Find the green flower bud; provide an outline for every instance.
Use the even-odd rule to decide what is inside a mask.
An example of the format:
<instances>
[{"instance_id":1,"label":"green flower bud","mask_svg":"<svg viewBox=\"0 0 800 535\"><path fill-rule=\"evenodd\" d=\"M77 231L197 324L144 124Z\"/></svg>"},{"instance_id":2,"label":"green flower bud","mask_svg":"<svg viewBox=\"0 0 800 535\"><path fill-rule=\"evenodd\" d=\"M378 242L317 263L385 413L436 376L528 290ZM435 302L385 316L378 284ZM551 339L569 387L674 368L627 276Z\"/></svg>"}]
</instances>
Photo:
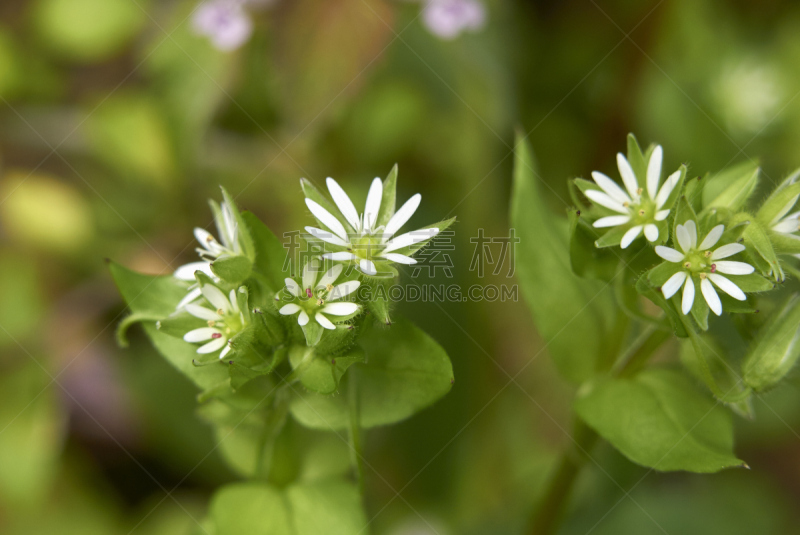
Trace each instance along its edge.
<instances>
[{"instance_id":1,"label":"green flower bud","mask_svg":"<svg viewBox=\"0 0 800 535\"><path fill-rule=\"evenodd\" d=\"M744 363L743 372L745 383L755 391L764 391L776 385L791 369L795 364L800 356L800 297L794 295L779 309L775 313L751 349Z\"/></svg>"}]
</instances>

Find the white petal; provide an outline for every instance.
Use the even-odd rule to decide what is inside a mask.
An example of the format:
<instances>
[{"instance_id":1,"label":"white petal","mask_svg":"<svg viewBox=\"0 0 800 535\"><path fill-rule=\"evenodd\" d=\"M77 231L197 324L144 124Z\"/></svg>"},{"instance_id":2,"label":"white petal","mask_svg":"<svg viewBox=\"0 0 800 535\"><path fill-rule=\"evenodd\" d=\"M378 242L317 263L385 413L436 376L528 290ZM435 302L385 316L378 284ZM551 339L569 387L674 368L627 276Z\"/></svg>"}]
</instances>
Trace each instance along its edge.
<instances>
[{"instance_id":1,"label":"white petal","mask_svg":"<svg viewBox=\"0 0 800 535\"><path fill-rule=\"evenodd\" d=\"M347 234L342 224L331 214L324 208L313 200L306 198L305 200L307 206L317 220L318 220L329 229L343 240L347 241Z\"/></svg>"},{"instance_id":2,"label":"white petal","mask_svg":"<svg viewBox=\"0 0 800 535\"><path fill-rule=\"evenodd\" d=\"M430 228L428 229L421 229L409 232L396 237L387 242L387 247L382 251L385 253L406 247L431 239L439 233L439 228Z\"/></svg>"},{"instance_id":3,"label":"white petal","mask_svg":"<svg viewBox=\"0 0 800 535\"><path fill-rule=\"evenodd\" d=\"M620 215L618 216L610 216L604 217L599 219L593 223L593 227L598 228L603 228L617 226L625 224L630 221L630 216L624 215Z\"/></svg>"},{"instance_id":4,"label":"white petal","mask_svg":"<svg viewBox=\"0 0 800 535\"><path fill-rule=\"evenodd\" d=\"M718 316L720 316L722 312L722 305L720 300L710 281L707 279L702 279L700 285L702 293L710 309Z\"/></svg>"},{"instance_id":5,"label":"white petal","mask_svg":"<svg viewBox=\"0 0 800 535\"><path fill-rule=\"evenodd\" d=\"M383 190L382 182L380 178L375 178L372 183L369 190L365 206L364 215L364 230L371 230L374 228L380 208L382 198Z\"/></svg>"},{"instance_id":6,"label":"white petal","mask_svg":"<svg viewBox=\"0 0 800 535\"><path fill-rule=\"evenodd\" d=\"M188 332L184 335L183 340L187 342L194 343L208 340L212 339L212 335L217 334L222 334L221 330L211 327L203 327Z\"/></svg>"},{"instance_id":7,"label":"white petal","mask_svg":"<svg viewBox=\"0 0 800 535\"><path fill-rule=\"evenodd\" d=\"M724 231L724 225L718 225L711 229L711 230L699 246L699 250L703 251L708 249L714 246L718 242L722 235Z\"/></svg>"},{"instance_id":8,"label":"white petal","mask_svg":"<svg viewBox=\"0 0 800 535\"><path fill-rule=\"evenodd\" d=\"M298 285L296 281L290 278L286 278L285 281L286 289L293 295L297 297L301 297L301 289L299 285Z\"/></svg>"},{"instance_id":9,"label":"white petal","mask_svg":"<svg viewBox=\"0 0 800 535\"><path fill-rule=\"evenodd\" d=\"M315 316L316 321L325 329L333 330L336 328L334 324L319 311Z\"/></svg>"},{"instance_id":10,"label":"white petal","mask_svg":"<svg viewBox=\"0 0 800 535\"><path fill-rule=\"evenodd\" d=\"M324 306L320 311L326 314L341 316L349 315L354 313L359 310L359 305L355 303L347 302L340 303L331 303Z\"/></svg>"},{"instance_id":11,"label":"white petal","mask_svg":"<svg viewBox=\"0 0 800 535\"><path fill-rule=\"evenodd\" d=\"M695 290L693 281L691 276L688 276L685 283L682 298L682 311L684 315L687 315L691 309L693 304L695 294Z\"/></svg>"},{"instance_id":12,"label":"white petal","mask_svg":"<svg viewBox=\"0 0 800 535\"><path fill-rule=\"evenodd\" d=\"M221 316L214 311L202 306L191 304L187 304L184 309L190 314L194 316L209 321L207 320L217 321L222 320L222 316Z\"/></svg>"},{"instance_id":13,"label":"white petal","mask_svg":"<svg viewBox=\"0 0 800 535\"><path fill-rule=\"evenodd\" d=\"M232 313L236 314L240 313L240 311L237 300L236 292L235 290L231 290L229 294L229 300L231 307Z\"/></svg>"},{"instance_id":14,"label":"white petal","mask_svg":"<svg viewBox=\"0 0 800 535\"><path fill-rule=\"evenodd\" d=\"M644 228L644 232L645 236L648 241L653 242L658 239L659 233L658 227L654 224L647 224Z\"/></svg>"},{"instance_id":15,"label":"white petal","mask_svg":"<svg viewBox=\"0 0 800 535\"><path fill-rule=\"evenodd\" d=\"M668 299L672 297L680 288L684 282L687 276L686 272L682 271L678 271L672 276L663 284L662 288L662 292L665 298Z\"/></svg>"},{"instance_id":16,"label":"white petal","mask_svg":"<svg viewBox=\"0 0 800 535\"><path fill-rule=\"evenodd\" d=\"M194 230L194 235L197 240L203 248L217 255L221 248L219 244L214 236L204 229L197 226Z\"/></svg>"},{"instance_id":17,"label":"white petal","mask_svg":"<svg viewBox=\"0 0 800 535\"><path fill-rule=\"evenodd\" d=\"M311 258L305 265L302 272L302 287L303 291L309 288L313 288L317 279L320 267L318 260L315 258Z\"/></svg>"},{"instance_id":18,"label":"white petal","mask_svg":"<svg viewBox=\"0 0 800 535\"><path fill-rule=\"evenodd\" d=\"M358 229L359 223L359 218L357 210L349 197L345 192L333 178L328 177L326 180L326 184L334 202L345 218L353 228Z\"/></svg>"},{"instance_id":19,"label":"white petal","mask_svg":"<svg viewBox=\"0 0 800 535\"><path fill-rule=\"evenodd\" d=\"M687 229L684 225L676 225L676 236L679 245L684 252L688 253L691 247L691 239L689 233Z\"/></svg>"},{"instance_id":20,"label":"white petal","mask_svg":"<svg viewBox=\"0 0 800 535\"><path fill-rule=\"evenodd\" d=\"M323 241L334 245L347 247L350 244L336 235L329 231L325 231L314 227L306 226L305 230L314 237Z\"/></svg>"},{"instance_id":21,"label":"white petal","mask_svg":"<svg viewBox=\"0 0 800 535\"><path fill-rule=\"evenodd\" d=\"M348 252L336 252L334 253L326 253L322 255L322 258L331 260L336 261L345 261L356 260L357 256L352 253Z\"/></svg>"},{"instance_id":22,"label":"white petal","mask_svg":"<svg viewBox=\"0 0 800 535\"><path fill-rule=\"evenodd\" d=\"M282 315L291 315L296 313L302 309L298 305L293 303L290 303L283 306L278 312Z\"/></svg>"},{"instance_id":23,"label":"white petal","mask_svg":"<svg viewBox=\"0 0 800 535\"><path fill-rule=\"evenodd\" d=\"M210 284L206 284L201 287L201 290L206 299L218 310L222 310L224 312L229 312L231 309L231 305L223 292L215 286Z\"/></svg>"},{"instance_id":24,"label":"white petal","mask_svg":"<svg viewBox=\"0 0 800 535\"><path fill-rule=\"evenodd\" d=\"M724 260L713 263L716 265L716 271L720 273L732 275L747 275L754 272L754 267L751 265L743 262L731 261L726 261Z\"/></svg>"},{"instance_id":25,"label":"white petal","mask_svg":"<svg viewBox=\"0 0 800 535\"><path fill-rule=\"evenodd\" d=\"M195 281L195 271L201 271L210 277L214 276L210 268L210 262L193 262L181 266L175 270L173 276L181 280L188 281Z\"/></svg>"},{"instance_id":26,"label":"white petal","mask_svg":"<svg viewBox=\"0 0 800 535\"><path fill-rule=\"evenodd\" d=\"M352 281L348 281L334 287L327 298L328 302L337 300L342 298L352 293L357 290L360 286L360 282L356 280Z\"/></svg>"},{"instance_id":27,"label":"white petal","mask_svg":"<svg viewBox=\"0 0 800 535\"><path fill-rule=\"evenodd\" d=\"M708 278L718 287L730 296L735 299L742 301L746 300L746 297L743 291L734 283L729 279L721 275L714 273L708 274Z\"/></svg>"},{"instance_id":28,"label":"white petal","mask_svg":"<svg viewBox=\"0 0 800 535\"><path fill-rule=\"evenodd\" d=\"M659 209L665 204L680 179L681 171L676 171L668 177L655 198L656 208Z\"/></svg>"},{"instance_id":29,"label":"white petal","mask_svg":"<svg viewBox=\"0 0 800 535\"><path fill-rule=\"evenodd\" d=\"M745 250L746 247L742 244L738 243L731 243L722 246L714 250L710 258L714 260L725 258L729 257L738 253Z\"/></svg>"},{"instance_id":30,"label":"white petal","mask_svg":"<svg viewBox=\"0 0 800 535\"><path fill-rule=\"evenodd\" d=\"M620 247L623 249L627 248L639 235L642 231L643 227L641 225L637 225L628 230L623 236L620 243Z\"/></svg>"},{"instance_id":31,"label":"white petal","mask_svg":"<svg viewBox=\"0 0 800 535\"><path fill-rule=\"evenodd\" d=\"M202 346L197 350L197 353L202 354L212 353L220 349L225 345L227 341L225 337L221 337L213 340Z\"/></svg>"},{"instance_id":32,"label":"white petal","mask_svg":"<svg viewBox=\"0 0 800 535\"><path fill-rule=\"evenodd\" d=\"M359 261L359 269L364 273L368 275L377 275L377 269L374 263L371 260L363 259Z\"/></svg>"},{"instance_id":33,"label":"white petal","mask_svg":"<svg viewBox=\"0 0 800 535\"><path fill-rule=\"evenodd\" d=\"M176 307L176 310L182 309L188 304L194 301L202 295L202 293L199 287L196 287L189 292L178 304Z\"/></svg>"},{"instance_id":34,"label":"white petal","mask_svg":"<svg viewBox=\"0 0 800 535\"><path fill-rule=\"evenodd\" d=\"M637 192L639 186L635 175L627 159L622 153L617 153L617 162L620 174L627 190L633 200L637 200L639 196Z\"/></svg>"},{"instance_id":35,"label":"white petal","mask_svg":"<svg viewBox=\"0 0 800 535\"><path fill-rule=\"evenodd\" d=\"M650 158L647 169L647 190L649 198L654 200L657 196L662 166L663 156L663 149L659 144L654 150Z\"/></svg>"},{"instance_id":36,"label":"white petal","mask_svg":"<svg viewBox=\"0 0 800 535\"><path fill-rule=\"evenodd\" d=\"M610 197L618 203L623 204L626 202L630 203L632 200L613 180L604 174L596 171L592 172L592 177L598 186Z\"/></svg>"},{"instance_id":37,"label":"white petal","mask_svg":"<svg viewBox=\"0 0 800 535\"><path fill-rule=\"evenodd\" d=\"M418 263L415 259L408 256L396 253L382 253L379 257L385 258L390 261L402 264L411 265Z\"/></svg>"},{"instance_id":38,"label":"white petal","mask_svg":"<svg viewBox=\"0 0 800 535\"><path fill-rule=\"evenodd\" d=\"M232 349L229 343L221 352L219 356L220 359L223 359Z\"/></svg>"},{"instance_id":39,"label":"white petal","mask_svg":"<svg viewBox=\"0 0 800 535\"><path fill-rule=\"evenodd\" d=\"M329 284L333 284L337 280L343 269L343 265L340 264L335 265L322 276L317 284L316 288L325 288Z\"/></svg>"},{"instance_id":40,"label":"white petal","mask_svg":"<svg viewBox=\"0 0 800 535\"><path fill-rule=\"evenodd\" d=\"M694 220L689 220L685 222L684 226L687 230L690 241L690 244L693 249L696 249L698 241L697 226Z\"/></svg>"},{"instance_id":41,"label":"white petal","mask_svg":"<svg viewBox=\"0 0 800 535\"><path fill-rule=\"evenodd\" d=\"M299 315L298 316L298 323L300 326L304 326L309 323L309 318L308 314L304 311L301 311Z\"/></svg>"},{"instance_id":42,"label":"white petal","mask_svg":"<svg viewBox=\"0 0 800 535\"><path fill-rule=\"evenodd\" d=\"M682 262L684 258L684 254L672 248L664 246L655 246L655 253L662 258L670 262L677 263Z\"/></svg>"},{"instance_id":43,"label":"white petal","mask_svg":"<svg viewBox=\"0 0 800 535\"><path fill-rule=\"evenodd\" d=\"M781 233L788 234L795 232L800 229L800 225L797 219L790 219L788 218L774 225L772 228L773 231Z\"/></svg>"},{"instance_id":44,"label":"white petal","mask_svg":"<svg viewBox=\"0 0 800 535\"><path fill-rule=\"evenodd\" d=\"M415 194L398 210L395 213L388 222L384 231L384 239L388 239L392 236L410 219L417 209L421 200L421 194Z\"/></svg>"},{"instance_id":45,"label":"white petal","mask_svg":"<svg viewBox=\"0 0 800 535\"><path fill-rule=\"evenodd\" d=\"M616 201L606 194L598 190L587 190L584 195L595 203L620 213L624 214L628 214L629 210L622 204Z\"/></svg>"},{"instance_id":46,"label":"white petal","mask_svg":"<svg viewBox=\"0 0 800 535\"><path fill-rule=\"evenodd\" d=\"M670 209L664 209L666 210L661 210L656 212L654 219L657 221L662 221L667 218L670 212Z\"/></svg>"}]
</instances>

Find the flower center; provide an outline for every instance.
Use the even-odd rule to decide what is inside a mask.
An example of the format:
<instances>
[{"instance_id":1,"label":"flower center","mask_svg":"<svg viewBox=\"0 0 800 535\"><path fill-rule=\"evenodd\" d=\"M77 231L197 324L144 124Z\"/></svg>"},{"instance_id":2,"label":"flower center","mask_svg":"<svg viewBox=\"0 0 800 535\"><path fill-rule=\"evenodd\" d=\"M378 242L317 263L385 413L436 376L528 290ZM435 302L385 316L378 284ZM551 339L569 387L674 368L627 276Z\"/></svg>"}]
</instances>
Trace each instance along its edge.
<instances>
[{"instance_id":1,"label":"flower center","mask_svg":"<svg viewBox=\"0 0 800 535\"><path fill-rule=\"evenodd\" d=\"M655 203L648 199L642 198L638 203L629 205L632 220L635 225L642 225L654 222L656 209Z\"/></svg>"},{"instance_id":2,"label":"flower center","mask_svg":"<svg viewBox=\"0 0 800 535\"><path fill-rule=\"evenodd\" d=\"M686 254L683 263L683 268L692 273L715 272L716 268L715 264L711 264L705 251L697 251L693 250Z\"/></svg>"},{"instance_id":3,"label":"flower center","mask_svg":"<svg viewBox=\"0 0 800 535\"><path fill-rule=\"evenodd\" d=\"M380 236L376 235L365 235L352 240L352 252L360 259L372 260L373 256L376 256L384 247Z\"/></svg>"}]
</instances>

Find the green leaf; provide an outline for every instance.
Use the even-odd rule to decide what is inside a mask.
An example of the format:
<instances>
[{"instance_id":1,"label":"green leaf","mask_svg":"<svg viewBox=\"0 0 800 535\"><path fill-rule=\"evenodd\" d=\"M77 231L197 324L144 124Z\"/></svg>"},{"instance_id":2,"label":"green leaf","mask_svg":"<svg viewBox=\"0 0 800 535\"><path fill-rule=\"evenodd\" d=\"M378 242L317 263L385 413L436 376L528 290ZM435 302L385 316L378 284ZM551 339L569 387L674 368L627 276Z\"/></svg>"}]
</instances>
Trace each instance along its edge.
<instances>
[{"instance_id":1,"label":"green leaf","mask_svg":"<svg viewBox=\"0 0 800 535\"><path fill-rule=\"evenodd\" d=\"M325 354L317 354L313 349L296 345L290 350L289 359L293 369L297 371L301 383L309 390L323 394L331 394L335 392L343 375L351 365L364 361L364 351L359 347L355 347L349 352L337 357Z\"/></svg>"},{"instance_id":2,"label":"green leaf","mask_svg":"<svg viewBox=\"0 0 800 535\"><path fill-rule=\"evenodd\" d=\"M606 345L606 336L611 321L615 315L612 292L605 283L581 279L574 274L570 263L568 225L566 219L550 212L545 205L535 172L532 151L522 137L517 138L511 212L511 223L521 240L517 248L517 273L521 289L531 310L537 330L544 339L560 373L571 381L578 383L592 376Z\"/></svg>"},{"instance_id":3,"label":"green leaf","mask_svg":"<svg viewBox=\"0 0 800 535\"><path fill-rule=\"evenodd\" d=\"M280 240L253 214L245 211L241 216L249 232L254 245L255 253L255 258L253 266L253 271L261 276L262 282L266 283L270 292L274 294L284 286L284 280L288 275L284 269L287 258L287 252Z\"/></svg>"},{"instance_id":4,"label":"green leaf","mask_svg":"<svg viewBox=\"0 0 800 535\"><path fill-rule=\"evenodd\" d=\"M747 161L715 174L705 180L702 195L703 211L723 208L735 212L743 207L754 191L758 183L759 168L757 162Z\"/></svg>"},{"instance_id":5,"label":"green leaf","mask_svg":"<svg viewBox=\"0 0 800 535\"><path fill-rule=\"evenodd\" d=\"M383 188L380 209L377 219L377 226L385 226L394 214L396 207L396 187L398 172L398 166L396 163L392 168L387 177L383 182Z\"/></svg>"},{"instance_id":6,"label":"green leaf","mask_svg":"<svg viewBox=\"0 0 800 535\"><path fill-rule=\"evenodd\" d=\"M175 311L175 307L187 292L185 284L171 276L155 276L136 273L115 263L110 263L109 269L124 299L133 313L165 318ZM197 367L192 363L197 355L195 346L158 330L154 322L142 322L145 331L160 353L174 366L202 389L206 389L221 382L227 375L227 370L221 365Z\"/></svg>"},{"instance_id":7,"label":"green leaf","mask_svg":"<svg viewBox=\"0 0 800 535\"><path fill-rule=\"evenodd\" d=\"M677 372L664 369L649 369L632 378L609 378L599 382L580 395L575 404L576 411L585 422L633 462L662 471L682 470L703 473L716 472L725 468L745 465L733 453L733 427L730 413L696 390L689 379Z\"/></svg>"},{"instance_id":8,"label":"green leaf","mask_svg":"<svg viewBox=\"0 0 800 535\"><path fill-rule=\"evenodd\" d=\"M245 256L239 255L237 256L224 256L219 258L211 263L211 270L215 275L224 281L233 284L239 284L249 277L252 269L252 262Z\"/></svg>"},{"instance_id":9,"label":"green leaf","mask_svg":"<svg viewBox=\"0 0 800 535\"><path fill-rule=\"evenodd\" d=\"M218 490L212 499L209 514L215 535L315 535L351 535L362 532L369 524L361 507L359 493L353 484L335 478L318 481L295 484L281 490L265 483L237 483L225 486Z\"/></svg>"},{"instance_id":10,"label":"green leaf","mask_svg":"<svg viewBox=\"0 0 800 535\"><path fill-rule=\"evenodd\" d=\"M780 309L776 311L766 323L762 331L747 356L743 368L743 376L745 383L756 391L764 391L776 385L794 366L800 356L800 297L794 295L788 299Z\"/></svg>"},{"instance_id":11,"label":"green leaf","mask_svg":"<svg viewBox=\"0 0 800 535\"><path fill-rule=\"evenodd\" d=\"M451 363L445 352L433 339L409 322L402 320L395 323L388 329L377 326L362 336L360 343L365 353L366 362L354 364L342 380L339 390L346 391L349 381L356 380L360 409L360 426L366 428L393 423L407 418L443 397L450 389L453 376ZM289 409L297 421L308 427L326 430L346 429L350 423L350 413L346 396L326 396L309 392L298 392Z\"/></svg>"}]
</instances>

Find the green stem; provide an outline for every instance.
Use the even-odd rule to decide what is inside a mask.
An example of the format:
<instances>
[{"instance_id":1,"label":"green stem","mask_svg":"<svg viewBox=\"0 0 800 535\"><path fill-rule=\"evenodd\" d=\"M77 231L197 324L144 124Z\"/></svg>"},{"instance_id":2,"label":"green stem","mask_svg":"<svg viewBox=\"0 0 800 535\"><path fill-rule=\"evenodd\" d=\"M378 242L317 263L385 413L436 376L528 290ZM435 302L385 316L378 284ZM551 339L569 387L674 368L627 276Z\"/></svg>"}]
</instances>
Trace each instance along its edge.
<instances>
[{"instance_id":1,"label":"green stem","mask_svg":"<svg viewBox=\"0 0 800 535\"><path fill-rule=\"evenodd\" d=\"M539 503L529 524L528 535L554 535L559 526L574 484L591 451L599 439L598 435L577 418L573 435L573 444L562 453L555 472L546 489L543 498ZM648 325L620 359L612 371L613 376L624 376L641 368L659 347L670 337L670 333L654 325Z\"/></svg>"},{"instance_id":2,"label":"green stem","mask_svg":"<svg viewBox=\"0 0 800 535\"><path fill-rule=\"evenodd\" d=\"M544 497L538 505L531 520L528 532L531 535L552 535L556 532L561 521L570 493L579 474L588 457L589 453L598 440L598 435L581 421L577 419L573 436L574 443L562 453L557 468L544 493Z\"/></svg>"},{"instance_id":3,"label":"green stem","mask_svg":"<svg viewBox=\"0 0 800 535\"><path fill-rule=\"evenodd\" d=\"M350 413L349 437L351 446L351 462L356 471L360 493L364 496L364 470L363 453L361 437L359 398L357 388L357 379L356 374L350 373L349 378L348 398Z\"/></svg>"}]
</instances>

